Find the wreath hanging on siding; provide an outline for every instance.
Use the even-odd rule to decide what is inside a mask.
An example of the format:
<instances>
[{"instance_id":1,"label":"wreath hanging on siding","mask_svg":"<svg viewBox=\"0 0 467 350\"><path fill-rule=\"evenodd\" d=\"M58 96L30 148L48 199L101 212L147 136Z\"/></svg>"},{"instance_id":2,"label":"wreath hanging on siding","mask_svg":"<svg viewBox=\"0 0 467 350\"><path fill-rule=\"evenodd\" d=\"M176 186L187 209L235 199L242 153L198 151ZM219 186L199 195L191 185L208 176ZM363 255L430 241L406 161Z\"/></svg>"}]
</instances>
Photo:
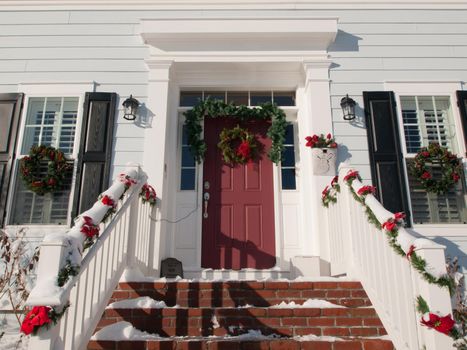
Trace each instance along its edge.
<instances>
[{"instance_id":1,"label":"wreath hanging on siding","mask_svg":"<svg viewBox=\"0 0 467 350\"><path fill-rule=\"evenodd\" d=\"M65 180L66 174L70 167L63 152L53 147L42 145L38 146L32 146L28 156L23 157L20 161L20 174L27 188L31 191L41 196L47 193L52 193L61 189ZM41 168L41 164L43 164L47 161L47 172L45 177Z\"/></svg>"},{"instance_id":2,"label":"wreath hanging on siding","mask_svg":"<svg viewBox=\"0 0 467 350\"><path fill-rule=\"evenodd\" d=\"M457 156L449 152L447 148L441 146L437 143L432 143L427 147L422 147L415 157L414 162L410 168L411 173L421 184L425 189L428 192L439 194L444 194L450 189L459 181L462 170ZM439 170L441 174L441 178L437 181L434 177L433 170L433 166Z\"/></svg>"},{"instance_id":3,"label":"wreath hanging on siding","mask_svg":"<svg viewBox=\"0 0 467 350\"><path fill-rule=\"evenodd\" d=\"M268 130L267 135L272 141L272 145L268 155L272 162L277 163L281 161L284 148L285 135L287 123L284 111L272 103L266 103L254 108L243 105L238 106L232 103L228 104L222 101L209 98L200 102L191 109L184 113L186 120L187 135L191 153L198 163L203 160L206 150L206 145L204 141L201 137L203 129L202 122L205 117L213 118L226 116L236 118L240 121L259 120L271 120L272 122Z\"/></svg>"},{"instance_id":4,"label":"wreath hanging on siding","mask_svg":"<svg viewBox=\"0 0 467 350\"><path fill-rule=\"evenodd\" d=\"M239 164L244 164L254 159L257 148L257 143L254 135L238 125L233 129L224 128L220 134L220 142L218 143L218 147L222 152L224 162L232 165Z\"/></svg>"}]
</instances>

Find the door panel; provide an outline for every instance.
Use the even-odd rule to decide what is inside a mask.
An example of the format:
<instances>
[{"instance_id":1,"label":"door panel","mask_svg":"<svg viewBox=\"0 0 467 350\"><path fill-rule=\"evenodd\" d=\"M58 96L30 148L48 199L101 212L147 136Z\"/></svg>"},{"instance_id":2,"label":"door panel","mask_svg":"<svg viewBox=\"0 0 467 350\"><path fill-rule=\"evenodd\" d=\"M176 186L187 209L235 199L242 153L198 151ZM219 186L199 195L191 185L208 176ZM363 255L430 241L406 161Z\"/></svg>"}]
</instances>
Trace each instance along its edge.
<instances>
[{"instance_id":1,"label":"door panel","mask_svg":"<svg viewBox=\"0 0 467 350\"><path fill-rule=\"evenodd\" d=\"M204 163L204 175L203 184L209 183L209 189L204 189L210 196L207 209L208 217L203 219L202 266L208 268L225 268L230 269L253 268L263 269L273 267L275 263L275 242L273 176L273 166L266 153L271 146L271 140L265 135L271 123L267 121L251 121L242 123L232 118L205 118L205 141L207 145L206 157ZM243 165L229 166L222 161L222 155L217 146L222 129L226 127L233 128L238 124L254 133L259 144L260 154L255 161Z\"/></svg>"}]
</instances>

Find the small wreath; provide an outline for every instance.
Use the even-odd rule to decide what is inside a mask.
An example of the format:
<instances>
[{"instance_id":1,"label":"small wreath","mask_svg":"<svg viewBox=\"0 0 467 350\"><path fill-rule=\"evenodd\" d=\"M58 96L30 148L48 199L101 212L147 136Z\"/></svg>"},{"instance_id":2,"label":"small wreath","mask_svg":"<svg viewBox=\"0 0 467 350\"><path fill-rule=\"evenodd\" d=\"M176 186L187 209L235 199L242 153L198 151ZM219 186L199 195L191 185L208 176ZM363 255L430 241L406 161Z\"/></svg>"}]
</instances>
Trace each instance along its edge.
<instances>
[{"instance_id":1,"label":"small wreath","mask_svg":"<svg viewBox=\"0 0 467 350\"><path fill-rule=\"evenodd\" d=\"M63 152L52 147L41 145L39 146L32 146L28 156L23 157L20 161L20 174L27 188L31 191L41 196L47 193L52 193L61 189L66 176L66 172L70 169L70 165L68 164ZM46 176L41 171L41 163L45 162L49 163Z\"/></svg>"},{"instance_id":2,"label":"small wreath","mask_svg":"<svg viewBox=\"0 0 467 350\"><path fill-rule=\"evenodd\" d=\"M250 161L254 158L257 148L257 143L254 135L238 125L235 128L231 129L224 128L220 135L220 142L218 143L218 147L222 152L224 162L232 165L239 164L244 164Z\"/></svg>"},{"instance_id":3,"label":"small wreath","mask_svg":"<svg viewBox=\"0 0 467 350\"><path fill-rule=\"evenodd\" d=\"M413 165L410 168L411 174L418 179L427 192L442 194L446 193L450 189L459 181L462 170L457 156L448 151L447 148L443 147L436 143L432 143L427 147L422 147L415 157ZM436 181L433 177L432 166L439 166L441 174L441 179Z\"/></svg>"}]
</instances>

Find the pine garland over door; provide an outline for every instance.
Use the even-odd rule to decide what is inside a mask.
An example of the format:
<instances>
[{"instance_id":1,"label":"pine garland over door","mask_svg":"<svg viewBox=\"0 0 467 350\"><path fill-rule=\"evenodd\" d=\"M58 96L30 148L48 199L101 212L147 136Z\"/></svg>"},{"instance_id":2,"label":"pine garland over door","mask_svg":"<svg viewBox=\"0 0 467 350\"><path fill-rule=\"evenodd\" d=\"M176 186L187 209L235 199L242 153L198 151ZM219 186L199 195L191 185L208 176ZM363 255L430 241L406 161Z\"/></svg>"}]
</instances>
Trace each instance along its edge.
<instances>
[{"instance_id":1,"label":"pine garland over door","mask_svg":"<svg viewBox=\"0 0 467 350\"><path fill-rule=\"evenodd\" d=\"M232 103L228 104L220 100L208 99L200 102L191 109L185 112L186 124L188 136L188 142L192 155L199 164L203 160L206 150L206 145L204 141L201 137L203 129L202 124L205 117L213 118L220 117L229 117L236 118L240 121L257 120L271 120L272 123L266 135L272 140L272 146L268 154L271 161L277 164L281 161L284 148L285 134L287 125L285 112L274 104L269 102L254 108L250 108L245 105L236 105Z\"/></svg>"}]
</instances>

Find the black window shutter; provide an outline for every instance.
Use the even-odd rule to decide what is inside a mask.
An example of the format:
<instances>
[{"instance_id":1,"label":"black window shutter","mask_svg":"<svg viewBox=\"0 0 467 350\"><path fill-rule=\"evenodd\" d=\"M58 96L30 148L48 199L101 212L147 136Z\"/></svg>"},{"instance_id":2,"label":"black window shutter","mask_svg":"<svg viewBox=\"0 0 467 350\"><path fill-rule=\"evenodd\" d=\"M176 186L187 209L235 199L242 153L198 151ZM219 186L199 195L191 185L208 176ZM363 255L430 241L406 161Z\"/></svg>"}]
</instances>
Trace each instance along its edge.
<instances>
[{"instance_id":1,"label":"black window shutter","mask_svg":"<svg viewBox=\"0 0 467 350\"><path fill-rule=\"evenodd\" d=\"M464 139L464 141L466 145L466 150L467 148L467 91L457 91L458 107L459 105L462 124Z\"/></svg>"},{"instance_id":2,"label":"black window shutter","mask_svg":"<svg viewBox=\"0 0 467 350\"><path fill-rule=\"evenodd\" d=\"M387 210L394 212L404 211L409 216L409 209L407 197L406 184L400 138L394 93L390 91L383 91L381 92L363 92L367 130L371 170L373 182L377 189L377 196ZM406 220L410 224L410 217Z\"/></svg>"},{"instance_id":3,"label":"black window shutter","mask_svg":"<svg viewBox=\"0 0 467 350\"><path fill-rule=\"evenodd\" d=\"M0 227L3 227L6 211L7 200L13 162L15 158L15 149L19 122L24 95L21 93L13 93L9 94L0 94Z\"/></svg>"},{"instance_id":4,"label":"black window shutter","mask_svg":"<svg viewBox=\"0 0 467 350\"><path fill-rule=\"evenodd\" d=\"M113 133L116 107L117 97L117 93L91 92L86 93L83 111L83 118L77 166L76 187L74 196L72 214L73 218L91 207L97 199L98 195L108 187L112 153Z\"/></svg>"}]
</instances>

